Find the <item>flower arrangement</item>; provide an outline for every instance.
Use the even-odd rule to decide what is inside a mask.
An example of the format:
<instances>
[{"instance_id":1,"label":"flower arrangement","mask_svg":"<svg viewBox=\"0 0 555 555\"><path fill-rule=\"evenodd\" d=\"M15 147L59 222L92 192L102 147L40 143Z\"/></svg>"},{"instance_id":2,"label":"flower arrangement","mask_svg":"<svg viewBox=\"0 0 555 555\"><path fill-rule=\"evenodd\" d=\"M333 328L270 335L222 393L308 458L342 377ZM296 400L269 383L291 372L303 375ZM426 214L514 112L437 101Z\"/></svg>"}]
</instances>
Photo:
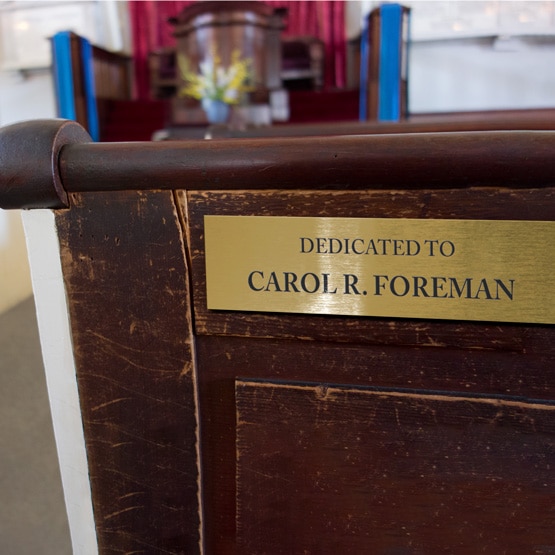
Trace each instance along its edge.
<instances>
[{"instance_id":1,"label":"flower arrangement","mask_svg":"<svg viewBox=\"0 0 555 555\"><path fill-rule=\"evenodd\" d=\"M177 57L180 72L185 84L179 91L179 96L190 96L199 100L208 99L220 101L229 104L236 104L240 101L243 94L253 89L249 84L251 77L251 59L241 59L239 51L235 50L232 54L231 63L227 68L222 65L221 59L215 52L206 60L200 63L200 73L193 72L186 57L182 56Z\"/></svg>"}]
</instances>

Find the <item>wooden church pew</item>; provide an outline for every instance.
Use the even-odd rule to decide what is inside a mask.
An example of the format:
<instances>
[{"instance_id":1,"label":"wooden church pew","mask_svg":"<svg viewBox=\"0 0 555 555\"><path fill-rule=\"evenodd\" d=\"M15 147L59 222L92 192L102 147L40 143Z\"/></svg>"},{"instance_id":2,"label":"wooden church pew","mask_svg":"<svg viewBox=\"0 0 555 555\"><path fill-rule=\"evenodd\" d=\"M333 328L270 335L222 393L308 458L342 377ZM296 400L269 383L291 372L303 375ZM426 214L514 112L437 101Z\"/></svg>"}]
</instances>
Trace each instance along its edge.
<instances>
[{"instance_id":1,"label":"wooden church pew","mask_svg":"<svg viewBox=\"0 0 555 555\"><path fill-rule=\"evenodd\" d=\"M547 131L442 133L107 144L92 143L77 123L37 120L0 130L0 203L1 207L53 210L61 261L94 514L94 543L76 548L80 553L309 554L554 553L555 448L553 266L555 133ZM68 498L68 512L80 502ZM48 326L49 313L38 315Z\"/></svg>"},{"instance_id":2,"label":"wooden church pew","mask_svg":"<svg viewBox=\"0 0 555 555\"><path fill-rule=\"evenodd\" d=\"M269 126L242 126L232 122L230 125L200 126L172 125L155 133L154 140L178 140L206 138L246 138L323 136L332 135L433 133L477 131L506 131L555 130L555 109L526 109L524 110L501 110L458 113L414 114L398 122L339 121L325 122L276 124Z\"/></svg>"}]
</instances>

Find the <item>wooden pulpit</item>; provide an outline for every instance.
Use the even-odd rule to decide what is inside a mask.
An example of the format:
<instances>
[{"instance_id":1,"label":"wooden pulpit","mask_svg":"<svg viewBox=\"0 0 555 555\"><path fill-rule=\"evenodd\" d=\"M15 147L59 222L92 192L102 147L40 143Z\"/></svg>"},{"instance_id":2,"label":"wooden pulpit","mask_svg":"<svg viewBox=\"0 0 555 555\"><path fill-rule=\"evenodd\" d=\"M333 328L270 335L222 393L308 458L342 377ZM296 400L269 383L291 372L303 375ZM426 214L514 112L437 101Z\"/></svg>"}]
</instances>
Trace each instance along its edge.
<instances>
[{"instance_id":1,"label":"wooden pulpit","mask_svg":"<svg viewBox=\"0 0 555 555\"><path fill-rule=\"evenodd\" d=\"M90 498L92 538L86 546L73 525L75 552L213 555L544 554L555 554L555 331L553 327L555 132L537 131L399 134L146 143L92 143L77 123L41 120L9 126L0 132L0 206L26 209L27 232L32 232L34 214L53 216L60 256L42 263L62 266L64 313L75 371L86 459L86 489L66 494L68 511L74 519ZM41 333L52 333L56 310L45 314L39 292L48 280L35 271ZM72 443L61 456L62 474L71 470ZM55 354L65 342L54 338L51 342Z\"/></svg>"},{"instance_id":2,"label":"wooden pulpit","mask_svg":"<svg viewBox=\"0 0 555 555\"><path fill-rule=\"evenodd\" d=\"M245 92L241 104L245 109L257 107L263 111L267 110L267 123L271 123L270 106L272 102L271 94L282 91L281 66L281 33L285 25L285 14L287 10L276 8L259 1L213 1L193 2L184 8L176 17L170 19L176 39L177 75L177 92L187 83L180 69L183 63L194 73L200 72L200 65L209 61L223 68L228 68L234 61L235 56L249 61L249 92ZM172 123L179 123L195 121L195 109L201 112L198 101L178 95L173 102ZM247 123L261 124L255 119L250 121L251 116L246 115Z\"/></svg>"}]
</instances>

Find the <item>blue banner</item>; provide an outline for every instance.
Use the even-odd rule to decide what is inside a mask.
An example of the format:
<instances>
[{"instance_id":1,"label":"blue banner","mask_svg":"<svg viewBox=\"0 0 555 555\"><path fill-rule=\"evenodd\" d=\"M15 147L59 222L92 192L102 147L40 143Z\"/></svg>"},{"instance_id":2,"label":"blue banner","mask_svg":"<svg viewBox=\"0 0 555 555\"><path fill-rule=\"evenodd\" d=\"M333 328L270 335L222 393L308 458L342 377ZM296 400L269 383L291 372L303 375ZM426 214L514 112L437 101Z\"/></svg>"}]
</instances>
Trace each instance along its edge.
<instances>
[{"instance_id":1,"label":"blue banner","mask_svg":"<svg viewBox=\"0 0 555 555\"><path fill-rule=\"evenodd\" d=\"M88 131L94 141L99 141L99 128L98 113L95 94L95 86L93 62L92 47L89 41L84 38L80 38L84 83L84 91L87 115Z\"/></svg>"},{"instance_id":2,"label":"blue banner","mask_svg":"<svg viewBox=\"0 0 555 555\"><path fill-rule=\"evenodd\" d=\"M398 4L387 4L381 7L380 35L379 72L378 115L378 121L400 121L401 89L401 59L402 7Z\"/></svg>"},{"instance_id":3,"label":"blue banner","mask_svg":"<svg viewBox=\"0 0 555 555\"><path fill-rule=\"evenodd\" d=\"M59 118L76 120L76 111L73 84L73 74L71 60L70 32L64 31L56 34L52 39L53 71L54 83L57 94L57 113Z\"/></svg>"}]
</instances>

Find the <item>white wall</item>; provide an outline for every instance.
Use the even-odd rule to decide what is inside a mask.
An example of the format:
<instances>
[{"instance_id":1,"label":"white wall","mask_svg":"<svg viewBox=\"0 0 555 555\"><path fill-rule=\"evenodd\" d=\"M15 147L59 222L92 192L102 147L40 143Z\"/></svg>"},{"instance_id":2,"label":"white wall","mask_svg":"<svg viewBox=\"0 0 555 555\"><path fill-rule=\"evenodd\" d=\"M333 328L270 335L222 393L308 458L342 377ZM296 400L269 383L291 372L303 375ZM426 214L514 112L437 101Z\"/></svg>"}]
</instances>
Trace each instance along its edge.
<instances>
[{"instance_id":1,"label":"white wall","mask_svg":"<svg viewBox=\"0 0 555 555\"><path fill-rule=\"evenodd\" d=\"M45 70L31 73L26 77L16 72L0 71L0 125L4 126L19 121L38 118L51 118L56 116L52 78L49 70ZM5 211L0 209L0 313L10 308L31 295L32 290L27 252L20 211Z\"/></svg>"},{"instance_id":2,"label":"white wall","mask_svg":"<svg viewBox=\"0 0 555 555\"><path fill-rule=\"evenodd\" d=\"M0 210L0 313L10 308L31 295L31 285L30 274L27 257L26 243L19 211L6 211Z\"/></svg>"},{"instance_id":3,"label":"white wall","mask_svg":"<svg viewBox=\"0 0 555 555\"><path fill-rule=\"evenodd\" d=\"M28 72L26 75L16 71L0 71L0 125L4 126L14 122L38 118L51 118L56 116L55 94L50 68Z\"/></svg>"},{"instance_id":4,"label":"white wall","mask_svg":"<svg viewBox=\"0 0 555 555\"><path fill-rule=\"evenodd\" d=\"M495 2L475 0L468 1L408 0L396 0L410 8L409 85L409 112L414 113L513 109L555 107L555 1L520 1L504 0ZM348 38L356 37L368 14L381 4L382 0L362 0L350 3L345 18Z\"/></svg>"},{"instance_id":5,"label":"white wall","mask_svg":"<svg viewBox=\"0 0 555 555\"><path fill-rule=\"evenodd\" d=\"M453 40L415 42L411 44L409 56L409 112L414 113L533 108L555 108L555 37L515 37L504 39L485 37Z\"/></svg>"}]
</instances>

